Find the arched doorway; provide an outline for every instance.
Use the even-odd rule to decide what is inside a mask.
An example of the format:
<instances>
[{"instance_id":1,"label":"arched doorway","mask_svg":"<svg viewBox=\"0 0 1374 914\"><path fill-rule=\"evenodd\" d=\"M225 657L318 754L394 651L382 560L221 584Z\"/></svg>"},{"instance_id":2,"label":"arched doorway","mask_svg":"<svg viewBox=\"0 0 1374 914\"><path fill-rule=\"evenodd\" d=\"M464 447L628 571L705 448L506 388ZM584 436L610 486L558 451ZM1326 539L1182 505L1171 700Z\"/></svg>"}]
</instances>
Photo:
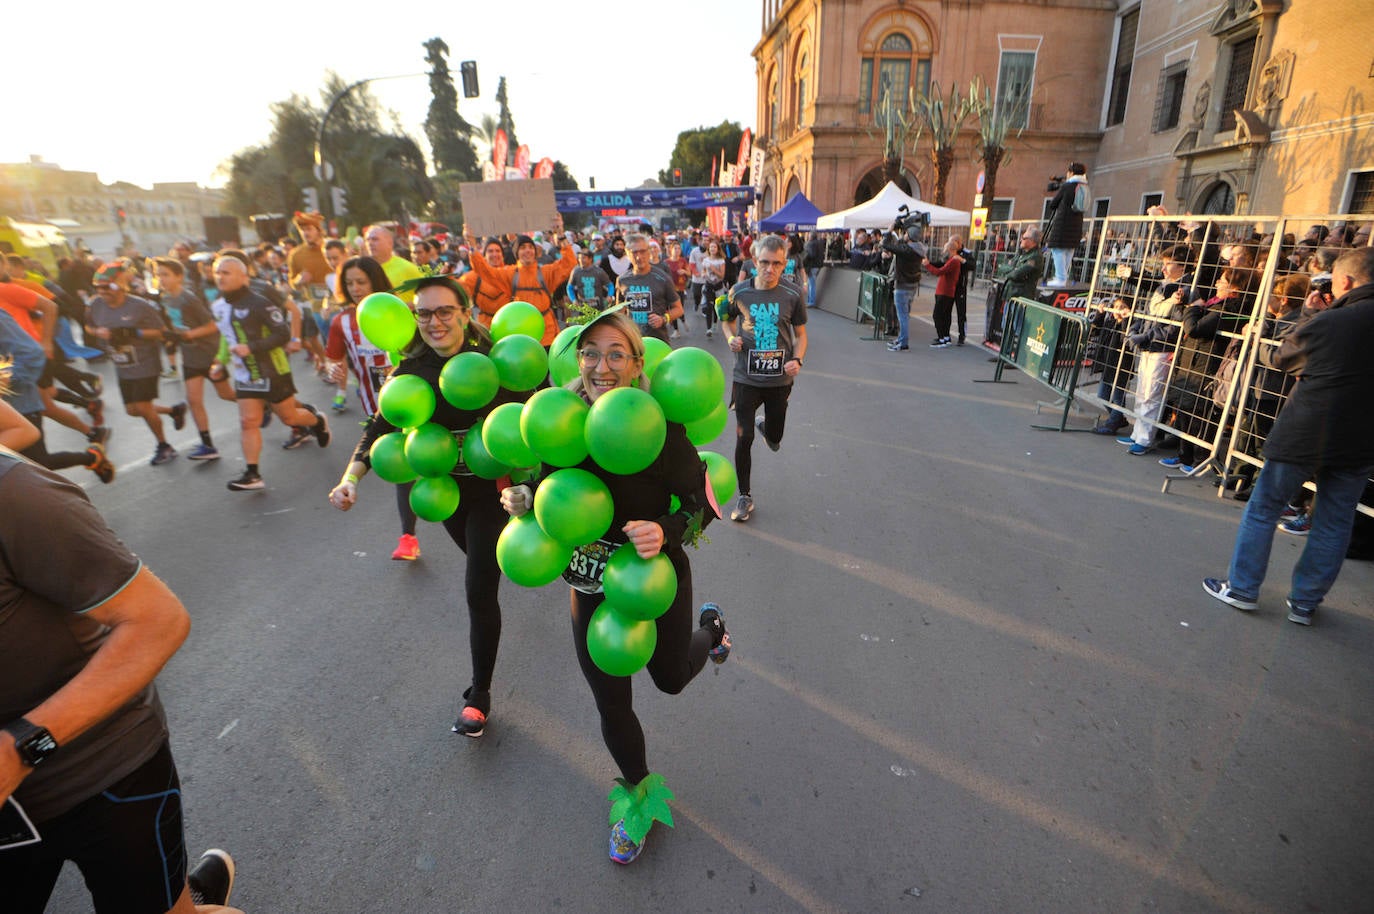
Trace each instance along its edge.
<instances>
[{"instance_id":1,"label":"arched doorway","mask_svg":"<svg viewBox=\"0 0 1374 914\"><path fill-rule=\"evenodd\" d=\"M856 188L852 205L858 205L871 199L877 195L887 183L884 167L879 166L872 169L861 178ZM900 189L914 197L920 198L920 188L915 176L903 168L895 182Z\"/></svg>"},{"instance_id":2,"label":"arched doorway","mask_svg":"<svg viewBox=\"0 0 1374 914\"><path fill-rule=\"evenodd\" d=\"M1218 181L1210 187L1201 199L1201 203L1197 208L1197 212L1204 215L1231 215L1235 213L1236 201L1233 189L1229 184L1223 181Z\"/></svg>"},{"instance_id":3,"label":"arched doorway","mask_svg":"<svg viewBox=\"0 0 1374 914\"><path fill-rule=\"evenodd\" d=\"M802 192L799 181L795 175L789 179L784 197L784 204Z\"/></svg>"}]
</instances>

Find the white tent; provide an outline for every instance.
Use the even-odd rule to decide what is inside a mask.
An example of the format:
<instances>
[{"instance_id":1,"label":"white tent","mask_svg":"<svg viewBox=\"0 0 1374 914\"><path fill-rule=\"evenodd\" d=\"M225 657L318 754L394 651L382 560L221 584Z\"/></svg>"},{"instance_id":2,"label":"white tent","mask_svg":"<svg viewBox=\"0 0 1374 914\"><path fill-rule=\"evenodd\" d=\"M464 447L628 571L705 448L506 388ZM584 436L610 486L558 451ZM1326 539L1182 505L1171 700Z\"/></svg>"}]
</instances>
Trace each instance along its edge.
<instances>
[{"instance_id":1,"label":"white tent","mask_svg":"<svg viewBox=\"0 0 1374 914\"><path fill-rule=\"evenodd\" d=\"M935 226L969 226L971 217L969 212L932 204L907 195L890 181L875 197L857 206L838 212L821 216L816 222L819 230L833 229L886 228L898 217L900 206L907 206L910 212L925 212L930 214L930 225Z\"/></svg>"}]
</instances>

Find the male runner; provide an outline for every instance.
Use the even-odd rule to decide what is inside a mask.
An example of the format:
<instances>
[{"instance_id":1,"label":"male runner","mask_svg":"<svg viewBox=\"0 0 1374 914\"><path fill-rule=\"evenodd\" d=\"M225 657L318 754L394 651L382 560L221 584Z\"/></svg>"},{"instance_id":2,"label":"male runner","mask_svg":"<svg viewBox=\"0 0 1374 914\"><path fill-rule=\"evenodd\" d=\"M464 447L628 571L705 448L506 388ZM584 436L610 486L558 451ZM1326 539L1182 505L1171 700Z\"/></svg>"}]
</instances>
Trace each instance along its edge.
<instances>
[{"instance_id":1,"label":"male runner","mask_svg":"<svg viewBox=\"0 0 1374 914\"><path fill-rule=\"evenodd\" d=\"M670 321L683 317L683 307L670 274L655 268L651 261L649 240L643 234L631 234L626 241L631 265L630 269L619 277L616 283L616 301L625 303L642 335L655 337L665 342L669 341L668 326Z\"/></svg>"}]
</instances>

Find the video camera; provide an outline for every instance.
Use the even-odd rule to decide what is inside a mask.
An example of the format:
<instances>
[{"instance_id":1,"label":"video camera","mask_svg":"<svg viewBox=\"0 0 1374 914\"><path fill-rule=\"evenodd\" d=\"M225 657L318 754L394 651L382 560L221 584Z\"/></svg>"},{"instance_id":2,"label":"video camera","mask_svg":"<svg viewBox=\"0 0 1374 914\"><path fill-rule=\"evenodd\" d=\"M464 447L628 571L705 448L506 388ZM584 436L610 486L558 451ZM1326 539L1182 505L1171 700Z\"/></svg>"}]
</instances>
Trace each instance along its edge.
<instances>
[{"instance_id":1,"label":"video camera","mask_svg":"<svg viewBox=\"0 0 1374 914\"><path fill-rule=\"evenodd\" d=\"M899 207L898 214L893 224L894 231L904 231L910 236L912 229L923 230L930 225L930 214L922 211L911 213L908 205L904 204Z\"/></svg>"},{"instance_id":2,"label":"video camera","mask_svg":"<svg viewBox=\"0 0 1374 914\"><path fill-rule=\"evenodd\" d=\"M1061 187L1065 179L1065 176L1051 176L1048 183L1046 191L1048 193L1056 193Z\"/></svg>"}]
</instances>

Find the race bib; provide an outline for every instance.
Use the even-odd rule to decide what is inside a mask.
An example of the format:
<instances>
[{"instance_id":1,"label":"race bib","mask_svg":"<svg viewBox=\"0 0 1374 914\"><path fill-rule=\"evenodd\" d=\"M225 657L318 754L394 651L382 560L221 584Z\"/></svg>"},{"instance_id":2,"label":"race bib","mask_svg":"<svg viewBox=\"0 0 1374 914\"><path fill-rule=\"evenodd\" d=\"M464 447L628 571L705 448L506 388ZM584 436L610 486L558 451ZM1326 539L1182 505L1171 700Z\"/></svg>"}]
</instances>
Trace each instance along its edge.
<instances>
[{"instance_id":1,"label":"race bib","mask_svg":"<svg viewBox=\"0 0 1374 914\"><path fill-rule=\"evenodd\" d=\"M269 393L271 389L271 383L270 379L266 377L255 379L236 379L234 386L236 392L248 394Z\"/></svg>"},{"instance_id":2,"label":"race bib","mask_svg":"<svg viewBox=\"0 0 1374 914\"><path fill-rule=\"evenodd\" d=\"M367 370L372 390L379 392L388 380L393 369L391 366L383 366L369 365Z\"/></svg>"},{"instance_id":3,"label":"race bib","mask_svg":"<svg viewBox=\"0 0 1374 914\"><path fill-rule=\"evenodd\" d=\"M777 377L783 375L784 349L749 349L747 356L747 374L752 376Z\"/></svg>"},{"instance_id":4,"label":"race bib","mask_svg":"<svg viewBox=\"0 0 1374 914\"><path fill-rule=\"evenodd\" d=\"M127 367L133 366L137 364L137 358L135 350L131 347L126 346L113 348L110 355L112 363L118 366Z\"/></svg>"},{"instance_id":5,"label":"race bib","mask_svg":"<svg viewBox=\"0 0 1374 914\"><path fill-rule=\"evenodd\" d=\"M625 291L624 299L634 320L638 324L647 324L651 308L652 299L650 291L646 289L630 289Z\"/></svg>"},{"instance_id":6,"label":"race bib","mask_svg":"<svg viewBox=\"0 0 1374 914\"><path fill-rule=\"evenodd\" d=\"M589 544L577 547L562 577L574 588L582 593L593 594L602 592L602 578L607 561L619 546L602 539Z\"/></svg>"}]
</instances>

